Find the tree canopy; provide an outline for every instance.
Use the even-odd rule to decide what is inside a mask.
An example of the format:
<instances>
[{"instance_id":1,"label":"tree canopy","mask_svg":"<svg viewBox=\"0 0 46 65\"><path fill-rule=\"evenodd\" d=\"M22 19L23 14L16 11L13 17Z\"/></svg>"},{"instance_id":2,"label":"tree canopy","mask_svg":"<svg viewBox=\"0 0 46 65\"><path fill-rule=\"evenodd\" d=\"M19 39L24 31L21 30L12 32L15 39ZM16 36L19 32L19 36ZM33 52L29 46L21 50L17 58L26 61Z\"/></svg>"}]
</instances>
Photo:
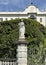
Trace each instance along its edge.
<instances>
[{"instance_id":1,"label":"tree canopy","mask_svg":"<svg viewBox=\"0 0 46 65\"><path fill-rule=\"evenodd\" d=\"M46 50L45 51L46 47L46 29L43 25L39 23L34 19L23 19L23 21L25 24L26 32L25 30L25 35L26 39L29 43L28 44L28 64L34 65L32 64L37 65L42 65L44 62L46 54L45 52ZM19 36L19 28L18 23L21 22L21 19L16 19L14 20L6 21L0 22L0 58L16 58L16 44L14 42L18 40Z\"/></svg>"}]
</instances>

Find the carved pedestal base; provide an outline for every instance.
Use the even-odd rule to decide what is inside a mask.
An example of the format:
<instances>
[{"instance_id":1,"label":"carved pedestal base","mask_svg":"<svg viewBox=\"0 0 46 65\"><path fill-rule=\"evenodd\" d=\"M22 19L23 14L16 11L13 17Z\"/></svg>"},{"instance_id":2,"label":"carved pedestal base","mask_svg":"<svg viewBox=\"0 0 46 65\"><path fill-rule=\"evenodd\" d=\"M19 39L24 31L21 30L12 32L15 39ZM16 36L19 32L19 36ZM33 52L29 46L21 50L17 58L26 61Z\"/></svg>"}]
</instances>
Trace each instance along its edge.
<instances>
[{"instance_id":1,"label":"carved pedestal base","mask_svg":"<svg viewBox=\"0 0 46 65\"><path fill-rule=\"evenodd\" d=\"M27 42L23 41L18 41L17 44L17 64L20 65L27 65Z\"/></svg>"}]
</instances>

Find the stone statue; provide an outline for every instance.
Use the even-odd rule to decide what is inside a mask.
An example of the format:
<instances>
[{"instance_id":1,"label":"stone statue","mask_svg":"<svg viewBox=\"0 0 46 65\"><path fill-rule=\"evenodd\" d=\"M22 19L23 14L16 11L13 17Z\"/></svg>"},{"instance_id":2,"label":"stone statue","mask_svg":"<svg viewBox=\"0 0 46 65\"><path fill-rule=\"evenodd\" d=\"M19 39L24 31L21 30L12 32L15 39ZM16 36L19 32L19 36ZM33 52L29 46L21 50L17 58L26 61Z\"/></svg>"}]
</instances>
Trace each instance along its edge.
<instances>
[{"instance_id":1,"label":"stone statue","mask_svg":"<svg viewBox=\"0 0 46 65\"><path fill-rule=\"evenodd\" d=\"M25 26L23 21L21 19L21 22L19 24L19 40L24 40L25 38L25 34L24 36L25 32Z\"/></svg>"}]
</instances>

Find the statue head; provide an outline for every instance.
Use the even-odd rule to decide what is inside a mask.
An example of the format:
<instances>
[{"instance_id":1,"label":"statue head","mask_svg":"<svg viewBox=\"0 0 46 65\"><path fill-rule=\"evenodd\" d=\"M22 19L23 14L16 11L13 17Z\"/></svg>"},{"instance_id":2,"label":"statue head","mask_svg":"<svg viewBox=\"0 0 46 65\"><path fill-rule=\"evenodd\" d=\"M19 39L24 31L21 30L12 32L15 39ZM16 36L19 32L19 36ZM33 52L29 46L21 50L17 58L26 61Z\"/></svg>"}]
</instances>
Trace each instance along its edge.
<instances>
[{"instance_id":1,"label":"statue head","mask_svg":"<svg viewBox=\"0 0 46 65\"><path fill-rule=\"evenodd\" d=\"M20 21L19 26L23 26L24 24L23 19L21 19L21 23Z\"/></svg>"}]
</instances>

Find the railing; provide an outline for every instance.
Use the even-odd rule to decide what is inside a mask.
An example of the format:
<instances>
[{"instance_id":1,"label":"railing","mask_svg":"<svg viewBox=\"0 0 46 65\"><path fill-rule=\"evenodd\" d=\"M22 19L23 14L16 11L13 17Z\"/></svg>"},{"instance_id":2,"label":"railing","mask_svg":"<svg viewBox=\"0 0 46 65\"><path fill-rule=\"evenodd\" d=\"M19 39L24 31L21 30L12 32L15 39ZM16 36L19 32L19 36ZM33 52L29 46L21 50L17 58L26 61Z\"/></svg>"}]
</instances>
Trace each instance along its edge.
<instances>
[{"instance_id":1,"label":"railing","mask_svg":"<svg viewBox=\"0 0 46 65\"><path fill-rule=\"evenodd\" d=\"M9 59L2 59L1 57L0 61L0 65L17 65L16 59L15 58L13 59L7 58Z\"/></svg>"}]
</instances>

